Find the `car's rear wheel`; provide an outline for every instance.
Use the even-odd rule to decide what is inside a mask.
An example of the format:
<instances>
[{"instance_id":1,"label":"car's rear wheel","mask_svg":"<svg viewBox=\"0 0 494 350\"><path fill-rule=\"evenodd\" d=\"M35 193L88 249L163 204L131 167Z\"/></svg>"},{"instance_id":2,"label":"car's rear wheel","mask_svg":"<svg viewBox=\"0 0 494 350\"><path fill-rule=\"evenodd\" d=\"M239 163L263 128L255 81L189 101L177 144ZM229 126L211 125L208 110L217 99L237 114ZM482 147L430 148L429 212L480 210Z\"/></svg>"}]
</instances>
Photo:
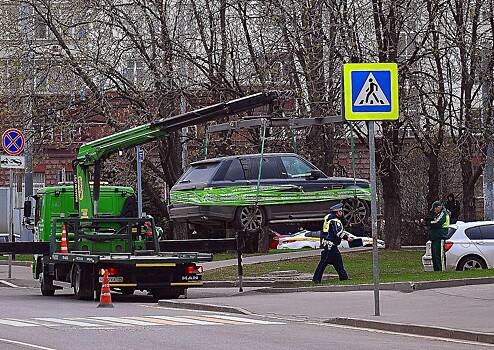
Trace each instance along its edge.
<instances>
[{"instance_id":1,"label":"car's rear wheel","mask_svg":"<svg viewBox=\"0 0 494 350\"><path fill-rule=\"evenodd\" d=\"M346 222L350 225L364 224L367 222L370 212L369 206L367 202L358 198L352 198L344 201L343 204L343 211Z\"/></svg>"},{"instance_id":2,"label":"car's rear wheel","mask_svg":"<svg viewBox=\"0 0 494 350\"><path fill-rule=\"evenodd\" d=\"M464 271L478 269L484 269L488 268L484 260L477 256L469 256L462 258L458 264L457 269L457 270Z\"/></svg>"},{"instance_id":3,"label":"car's rear wheel","mask_svg":"<svg viewBox=\"0 0 494 350\"><path fill-rule=\"evenodd\" d=\"M249 233L253 233L257 232L262 229L265 224L266 220L264 211L261 207L257 206L245 206L237 209L235 217L235 226L242 231Z\"/></svg>"}]
</instances>

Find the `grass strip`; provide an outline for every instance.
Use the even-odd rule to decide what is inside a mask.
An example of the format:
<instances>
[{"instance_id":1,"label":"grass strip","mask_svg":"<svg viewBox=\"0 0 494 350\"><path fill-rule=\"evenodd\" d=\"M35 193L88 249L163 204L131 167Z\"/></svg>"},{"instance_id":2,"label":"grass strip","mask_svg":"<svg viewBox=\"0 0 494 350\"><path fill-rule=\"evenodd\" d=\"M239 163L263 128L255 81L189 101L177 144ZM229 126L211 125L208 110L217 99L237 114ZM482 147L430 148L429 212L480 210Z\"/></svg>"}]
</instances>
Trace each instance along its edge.
<instances>
[{"instance_id":1,"label":"grass strip","mask_svg":"<svg viewBox=\"0 0 494 350\"><path fill-rule=\"evenodd\" d=\"M417 251L403 250L398 251L388 250L379 251L379 261L380 279L381 283L392 282L423 281L430 281L482 277L494 277L494 269L465 271L431 272L424 272L421 259L424 253L422 250ZM354 252L343 254L344 265L352 280L340 281L335 277L327 281L322 284L341 285L367 284L372 282L372 251ZM244 266L244 277L256 277L265 275L271 272L280 271L294 270L300 273L313 273L319 261L319 256L247 265ZM204 279L209 281L232 280L237 279L237 266L232 266L205 271ZM336 273L330 264L326 269L325 273Z\"/></svg>"}]
</instances>

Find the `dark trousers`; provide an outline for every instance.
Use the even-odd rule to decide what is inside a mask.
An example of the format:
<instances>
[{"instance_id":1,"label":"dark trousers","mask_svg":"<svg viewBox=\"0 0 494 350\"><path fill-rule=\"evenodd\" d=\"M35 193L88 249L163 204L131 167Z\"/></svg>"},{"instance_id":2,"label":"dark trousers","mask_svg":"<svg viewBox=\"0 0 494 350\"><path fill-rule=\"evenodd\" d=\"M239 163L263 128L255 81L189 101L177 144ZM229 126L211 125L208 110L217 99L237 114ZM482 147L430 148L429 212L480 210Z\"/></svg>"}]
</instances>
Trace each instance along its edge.
<instances>
[{"instance_id":1,"label":"dark trousers","mask_svg":"<svg viewBox=\"0 0 494 350\"><path fill-rule=\"evenodd\" d=\"M431 249L433 265L434 271L442 271L441 254L441 242L443 242L439 239L440 240L432 240L431 243Z\"/></svg>"},{"instance_id":2,"label":"dark trousers","mask_svg":"<svg viewBox=\"0 0 494 350\"><path fill-rule=\"evenodd\" d=\"M332 264L339 276L339 280L344 280L348 279L348 275L344 268L342 259L341 254L337 248L333 247L332 249L328 250L322 250L321 255L321 259L316 269L313 277L313 281L318 283L322 280L323 273L327 265Z\"/></svg>"}]
</instances>

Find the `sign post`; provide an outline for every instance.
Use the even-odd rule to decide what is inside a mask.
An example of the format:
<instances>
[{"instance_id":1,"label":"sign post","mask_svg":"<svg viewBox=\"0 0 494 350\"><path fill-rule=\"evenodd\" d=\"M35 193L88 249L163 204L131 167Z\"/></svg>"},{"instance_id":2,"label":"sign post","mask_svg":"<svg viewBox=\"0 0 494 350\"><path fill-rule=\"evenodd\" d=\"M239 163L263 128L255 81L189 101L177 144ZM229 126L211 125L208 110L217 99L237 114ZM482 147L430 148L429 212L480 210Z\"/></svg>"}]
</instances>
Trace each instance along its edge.
<instances>
[{"instance_id":1,"label":"sign post","mask_svg":"<svg viewBox=\"0 0 494 350\"><path fill-rule=\"evenodd\" d=\"M375 155L375 136L374 121L398 120L398 92L397 65L393 63L377 63L375 64L345 64L343 71L343 113L347 122L358 121L367 121L369 145L369 162L371 197L371 223L373 243L373 275L375 316L380 316L379 283L378 251L377 244L377 189Z\"/></svg>"},{"instance_id":2,"label":"sign post","mask_svg":"<svg viewBox=\"0 0 494 350\"><path fill-rule=\"evenodd\" d=\"M13 242L14 235L13 212L14 203L13 198L14 194L13 187L14 176L13 175L13 169L24 169L24 157L19 157L23 150L25 141L22 133L19 129L13 128L5 130L2 136L2 149L10 156L1 156L0 161L0 167L5 168L9 168L9 226L8 230L9 236L9 242ZM8 278L12 278L12 254L10 254L8 258Z\"/></svg>"},{"instance_id":3,"label":"sign post","mask_svg":"<svg viewBox=\"0 0 494 350\"><path fill-rule=\"evenodd\" d=\"M142 163L144 160L144 151L141 146L136 146L137 169L137 184L138 212L138 218L142 217L142 185Z\"/></svg>"}]
</instances>

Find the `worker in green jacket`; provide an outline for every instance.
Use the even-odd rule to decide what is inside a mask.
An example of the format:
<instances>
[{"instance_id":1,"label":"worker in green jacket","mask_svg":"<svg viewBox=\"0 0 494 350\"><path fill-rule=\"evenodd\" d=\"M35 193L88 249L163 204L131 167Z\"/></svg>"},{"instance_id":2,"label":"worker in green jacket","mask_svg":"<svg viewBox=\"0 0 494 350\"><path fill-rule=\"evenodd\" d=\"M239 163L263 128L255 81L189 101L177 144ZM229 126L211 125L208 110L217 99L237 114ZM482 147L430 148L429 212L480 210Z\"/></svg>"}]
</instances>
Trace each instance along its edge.
<instances>
[{"instance_id":1,"label":"worker in green jacket","mask_svg":"<svg viewBox=\"0 0 494 350\"><path fill-rule=\"evenodd\" d=\"M442 251L442 240L446 238L448 233L448 228L450 224L450 215L448 210L444 207L440 201L435 201L432 205L431 212L433 212L433 217L428 220L427 224L429 227L429 238L431 241L432 255L433 265L434 271L442 271L442 263L441 259Z\"/></svg>"}]
</instances>

